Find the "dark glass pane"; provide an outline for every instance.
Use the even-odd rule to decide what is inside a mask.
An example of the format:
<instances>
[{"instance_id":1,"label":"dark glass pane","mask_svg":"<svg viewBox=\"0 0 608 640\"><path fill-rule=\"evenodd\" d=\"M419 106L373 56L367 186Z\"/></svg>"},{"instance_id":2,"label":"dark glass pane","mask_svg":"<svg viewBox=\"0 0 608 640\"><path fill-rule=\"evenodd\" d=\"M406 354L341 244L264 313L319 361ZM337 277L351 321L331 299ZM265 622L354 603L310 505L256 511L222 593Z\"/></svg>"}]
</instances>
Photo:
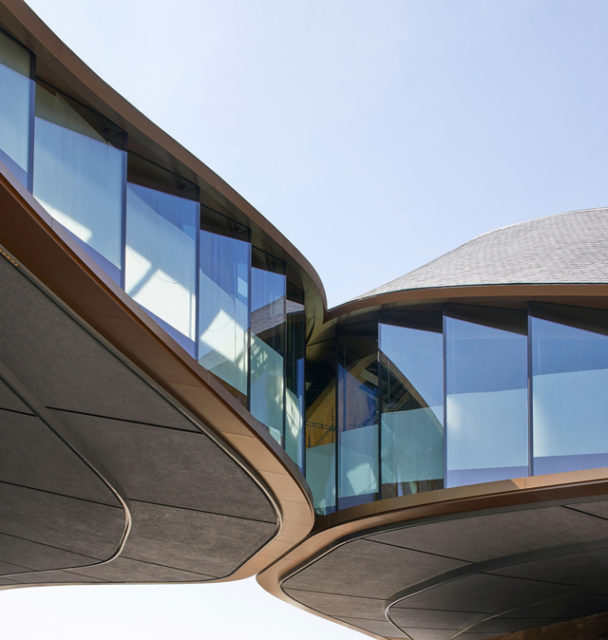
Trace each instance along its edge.
<instances>
[{"instance_id":1,"label":"dark glass pane","mask_svg":"<svg viewBox=\"0 0 608 640\"><path fill-rule=\"evenodd\" d=\"M251 333L250 410L255 417L268 427L271 434L280 444L283 440L284 404L284 372L286 304L286 277L279 273L275 273L257 268L251 268Z\"/></svg>"},{"instance_id":2,"label":"dark glass pane","mask_svg":"<svg viewBox=\"0 0 608 640\"><path fill-rule=\"evenodd\" d=\"M323 343L307 347L306 374L306 462L305 466L306 478L312 493L315 510L320 514L324 514L335 511L336 505L336 356L334 339L331 339Z\"/></svg>"},{"instance_id":3,"label":"dark glass pane","mask_svg":"<svg viewBox=\"0 0 608 640\"><path fill-rule=\"evenodd\" d=\"M201 364L221 379L244 401L247 396L249 309L249 287L250 247L249 243L201 230L200 239L199 357Z\"/></svg>"},{"instance_id":4,"label":"dark glass pane","mask_svg":"<svg viewBox=\"0 0 608 640\"><path fill-rule=\"evenodd\" d=\"M125 291L154 316L162 326L194 357L195 351L196 293L196 240L198 225L199 203L146 187L129 183L127 187L127 204L125 278Z\"/></svg>"},{"instance_id":5,"label":"dark glass pane","mask_svg":"<svg viewBox=\"0 0 608 640\"><path fill-rule=\"evenodd\" d=\"M597 319L597 328L601 333L531 316L530 325L532 348L532 390L534 474L543 474L608 466L608 344L608 318ZM578 310L583 326L593 323L585 322L586 310Z\"/></svg>"},{"instance_id":6,"label":"dark glass pane","mask_svg":"<svg viewBox=\"0 0 608 640\"><path fill-rule=\"evenodd\" d=\"M30 78L31 56L29 51L0 31L0 159L26 187L28 182L30 141L31 99L34 86Z\"/></svg>"},{"instance_id":7,"label":"dark glass pane","mask_svg":"<svg viewBox=\"0 0 608 640\"><path fill-rule=\"evenodd\" d=\"M383 324L379 324L380 374L382 394L381 435L382 486L382 498L389 498L443 487L444 463L443 396L443 336L440 332Z\"/></svg>"},{"instance_id":8,"label":"dark glass pane","mask_svg":"<svg viewBox=\"0 0 608 640\"><path fill-rule=\"evenodd\" d=\"M528 475L527 345L525 326L519 328L522 333L461 320L445 315L446 355L447 476L446 486L456 486Z\"/></svg>"},{"instance_id":9,"label":"dark glass pane","mask_svg":"<svg viewBox=\"0 0 608 640\"><path fill-rule=\"evenodd\" d=\"M304 464L303 429L304 399L305 371L305 335L306 321L303 304L287 300L287 347L286 370L285 421L285 450L294 462L302 469Z\"/></svg>"},{"instance_id":10,"label":"dark glass pane","mask_svg":"<svg viewBox=\"0 0 608 640\"><path fill-rule=\"evenodd\" d=\"M89 252L112 277L119 282L122 265L122 223L126 154L111 144L98 130L104 127L92 115L90 120L84 117L85 110L79 111L58 93L53 93L39 85L36 89L36 107L34 161L34 195L50 214L86 246Z\"/></svg>"},{"instance_id":11,"label":"dark glass pane","mask_svg":"<svg viewBox=\"0 0 608 640\"><path fill-rule=\"evenodd\" d=\"M338 470L338 508L344 508L376 499L378 490L378 375L377 326L375 321L368 332L359 334L349 333L340 337L338 344L338 436L339 451Z\"/></svg>"}]
</instances>

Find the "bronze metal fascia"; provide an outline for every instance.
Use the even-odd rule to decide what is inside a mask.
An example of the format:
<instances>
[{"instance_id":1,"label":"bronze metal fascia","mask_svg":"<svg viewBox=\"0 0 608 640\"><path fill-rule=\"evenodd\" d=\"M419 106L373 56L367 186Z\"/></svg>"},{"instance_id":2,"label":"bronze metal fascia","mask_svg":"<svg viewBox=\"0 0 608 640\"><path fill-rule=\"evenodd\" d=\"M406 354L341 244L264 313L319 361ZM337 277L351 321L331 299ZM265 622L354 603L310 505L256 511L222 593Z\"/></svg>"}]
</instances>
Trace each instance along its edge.
<instances>
[{"instance_id":1,"label":"bronze metal fascia","mask_svg":"<svg viewBox=\"0 0 608 640\"><path fill-rule=\"evenodd\" d=\"M328 310L325 317L326 323L349 315L383 307L387 305L396 306L412 306L432 303L436 304L453 303L492 306L521 306L531 300L565 305L584 306L604 309L608 308L608 284L588 283L544 283L540 284L515 284L469 285L410 289L385 293L354 300Z\"/></svg>"}]
</instances>

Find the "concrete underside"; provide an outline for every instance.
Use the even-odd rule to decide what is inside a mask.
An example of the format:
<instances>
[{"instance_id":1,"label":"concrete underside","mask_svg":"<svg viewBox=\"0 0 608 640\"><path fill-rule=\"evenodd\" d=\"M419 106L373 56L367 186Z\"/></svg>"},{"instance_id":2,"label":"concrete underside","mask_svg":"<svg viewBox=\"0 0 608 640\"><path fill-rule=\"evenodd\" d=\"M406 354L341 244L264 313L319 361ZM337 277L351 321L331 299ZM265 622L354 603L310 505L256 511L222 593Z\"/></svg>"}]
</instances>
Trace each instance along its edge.
<instances>
[{"instance_id":1,"label":"concrete underside","mask_svg":"<svg viewBox=\"0 0 608 640\"><path fill-rule=\"evenodd\" d=\"M175 582L206 581L227 577L276 535L278 527L276 510L258 483L194 421L16 267L0 257L0 585L119 582Z\"/></svg>"},{"instance_id":2,"label":"concrete underside","mask_svg":"<svg viewBox=\"0 0 608 640\"><path fill-rule=\"evenodd\" d=\"M380 636L418 640L481 639L526 629L559 623L608 610L608 500L588 498L575 502L543 504L510 510L475 512L448 518L411 522L404 526L372 531L337 543L324 553L283 580L282 589L289 597L318 612Z\"/></svg>"}]
</instances>

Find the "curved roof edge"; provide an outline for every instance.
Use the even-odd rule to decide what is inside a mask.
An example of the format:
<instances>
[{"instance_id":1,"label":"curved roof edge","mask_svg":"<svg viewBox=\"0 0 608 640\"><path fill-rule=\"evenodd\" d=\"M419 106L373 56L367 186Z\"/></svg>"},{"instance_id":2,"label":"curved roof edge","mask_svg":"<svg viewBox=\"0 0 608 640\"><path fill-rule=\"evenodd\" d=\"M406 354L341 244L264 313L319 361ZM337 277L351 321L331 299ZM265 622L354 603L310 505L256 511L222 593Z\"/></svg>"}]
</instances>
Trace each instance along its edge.
<instances>
[{"instance_id":1,"label":"curved roof edge","mask_svg":"<svg viewBox=\"0 0 608 640\"><path fill-rule=\"evenodd\" d=\"M183 173L204 191L243 214L255 225L281 250L287 262L292 262L300 268L320 297L323 309L328 308L325 290L318 274L309 261L284 235L241 195L211 169L178 142L156 125L111 87L90 68L66 45L59 38L23 0L3 0L4 13L1 18L0 27L4 26L36 55L38 74L64 92L89 104L137 139L137 144L143 150L167 161L169 166ZM57 73L58 64L62 72Z\"/></svg>"},{"instance_id":2,"label":"curved roof edge","mask_svg":"<svg viewBox=\"0 0 608 640\"><path fill-rule=\"evenodd\" d=\"M393 636L382 632L374 632L363 624L366 620L325 612L294 599L285 591L284 582L339 547L364 536L389 530L398 526L460 517L481 512L549 505L561 500L593 499L606 494L608 479L605 468L498 481L439 490L386 499L349 508L322 517L306 540L287 553L276 562L258 574L256 579L263 588L285 602L323 618L381 640ZM390 598L384 603L388 611ZM364 598L357 597L358 603L364 602Z\"/></svg>"},{"instance_id":3,"label":"curved roof edge","mask_svg":"<svg viewBox=\"0 0 608 640\"><path fill-rule=\"evenodd\" d=\"M608 283L608 263L605 258L608 253L608 208L595 208L557 214L511 225L482 234L447 253L404 275L357 297L351 303L384 294L408 290L487 285L586 284L599 284Z\"/></svg>"}]
</instances>

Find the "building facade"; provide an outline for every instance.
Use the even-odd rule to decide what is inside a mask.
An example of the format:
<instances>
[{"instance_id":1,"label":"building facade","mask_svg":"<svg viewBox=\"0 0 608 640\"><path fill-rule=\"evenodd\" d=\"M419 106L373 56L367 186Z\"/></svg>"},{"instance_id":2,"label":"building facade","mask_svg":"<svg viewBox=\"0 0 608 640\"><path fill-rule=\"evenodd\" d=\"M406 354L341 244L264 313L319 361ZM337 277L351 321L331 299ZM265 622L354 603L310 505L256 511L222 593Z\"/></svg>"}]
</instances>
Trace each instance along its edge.
<instances>
[{"instance_id":1,"label":"building facade","mask_svg":"<svg viewBox=\"0 0 608 640\"><path fill-rule=\"evenodd\" d=\"M409 274L335 309L328 309L320 280L304 256L229 186L114 92L61 43L21 0L2 0L0 7L0 267L4 302L0 309L0 492L0 585L227 581L253 575L276 596L377 637L431 640L482 638L608 611L608 566L608 399L608 211L600 208L526 222L481 236Z\"/></svg>"}]
</instances>

